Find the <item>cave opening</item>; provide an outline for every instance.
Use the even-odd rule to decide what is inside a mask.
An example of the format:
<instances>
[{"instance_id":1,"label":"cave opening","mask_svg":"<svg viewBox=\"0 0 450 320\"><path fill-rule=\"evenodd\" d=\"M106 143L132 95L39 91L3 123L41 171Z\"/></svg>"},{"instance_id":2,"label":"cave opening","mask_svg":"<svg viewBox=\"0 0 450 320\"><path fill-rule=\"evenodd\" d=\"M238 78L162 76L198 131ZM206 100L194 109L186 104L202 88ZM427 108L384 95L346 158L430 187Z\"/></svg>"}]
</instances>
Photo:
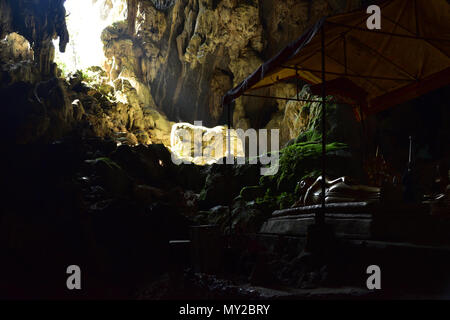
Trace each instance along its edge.
<instances>
[{"instance_id":1,"label":"cave opening","mask_svg":"<svg viewBox=\"0 0 450 320\"><path fill-rule=\"evenodd\" d=\"M64 75L75 72L78 70L85 70L93 66L99 66L103 68L106 60L103 47L103 43L101 39L101 35L104 29L116 22L125 20L127 13L127 4L126 0L66 0L65 4L66 14L66 22L70 37L69 43L67 45L66 50L63 54L56 49L55 60ZM59 46L59 38L54 41L55 48Z\"/></svg>"}]
</instances>

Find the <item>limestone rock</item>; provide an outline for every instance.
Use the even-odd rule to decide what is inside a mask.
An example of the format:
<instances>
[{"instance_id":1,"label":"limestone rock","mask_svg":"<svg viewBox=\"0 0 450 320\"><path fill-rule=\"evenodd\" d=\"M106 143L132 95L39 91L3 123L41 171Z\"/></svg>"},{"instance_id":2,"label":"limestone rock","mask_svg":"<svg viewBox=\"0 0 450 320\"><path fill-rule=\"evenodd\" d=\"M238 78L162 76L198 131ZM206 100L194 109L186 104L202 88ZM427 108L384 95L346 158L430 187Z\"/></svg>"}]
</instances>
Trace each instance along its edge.
<instances>
[{"instance_id":1,"label":"limestone rock","mask_svg":"<svg viewBox=\"0 0 450 320\"><path fill-rule=\"evenodd\" d=\"M93 166L94 170L99 174L103 182L103 185L114 194L121 195L127 194L131 192L132 182L126 172L115 162L108 158L100 158L93 160L87 160L86 163Z\"/></svg>"},{"instance_id":2,"label":"limestone rock","mask_svg":"<svg viewBox=\"0 0 450 320\"><path fill-rule=\"evenodd\" d=\"M212 128L192 125L188 123L177 123L172 127L171 138L171 149L177 157L200 165L213 163L227 156L227 130L226 126L219 126ZM231 130L230 138L231 146L231 154L236 157L244 157L243 145L235 130Z\"/></svg>"},{"instance_id":3,"label":"limestone rock","mask_svg":"<svg viewBox=\"0 0 450 320\"><path fill-rule=\"evenodd\" d=\"M30 44L27 39L20 35L16 33L11 33L4 39L0 41L0 54L1 60L6 61L16 62L27 61L32 61L34 54Z\"/></svg>"},{"instance_id":4,"label":"limestone rock","mask_svg":"<svg viewBox=\"0 0 450 320\"><path fill-rule=\"evenodd\" d=\"M12 32L16 32L28 40L33 50L34 57L33 61L38 70L45 76L54 75L53 60L54 48L51 40L59 36L61 40L59 50L63 52L69 40L69 36L65 21L66 12L64 6L64 0L37 0L32 2L24 0L19 0L15 1L0 1L1 22L0 37L2 39L8 34Z\"/></svg>"},{"instance_id":5,"label":"limestone rock","mask_svg":"<svg viewBox=\"0 0 450 320\"><path fill-rule=\"evenodd\" d=\"M73 116L75 121L81 121L85 112L84 108L80 100L77 99L72 102L73 114Z\"/></svg>"},{"instance_id":6,"label":"limestone rock","mask_svg":"<svg viewBox=\"0 0 450 320\"><path fill-rule=\"evenodd\" d=\"M128 0L129 12L127 23L123 23L107 40L107 52L117 60L115 76L120 73L127 74L127 78L151 87L151 94L155 103L170 119L192 122L201 119L210 127L223 123L224 115L219 98L225 92L248 76L252 72L264 61L270 58L286 45L301 35L304 30L324 15L355 9L360 5L359 0L332 1L320 0L305 1L283 0L278 1L256 0L249 1L239 0L202 1L198 0L170 1L156 1ZM247 124L255 128L263 127L270 121L271 107L270 102L252 99L237 99L232 122L237 126L241 119L248 119ZM277 106L280 111L285 108L287 102L278 101ZM290 92L288 96L292 96L296 93ZM260 110L259 116L255 110Z\"/></svg>"},{"instance_id":7,"label":"limestone rock","mask_svg":"<svg viewBox=\"0 0 450 320\"><path fill-rule=\"evenodd\" d=\"M274 2L263 0L244 1L240 0L203 1L196 0L160 1L128 0L128 17L126 21L119 21L106 28L101 35L107 60L106 66L90 68L88 78L82 75L70 84L69 89L78 92L80 96L65 92L66 86L57 86L52 99L59 100L64 107L48 111L50 122L53 118L65 121L68 129L76 122L87 122L85 131L101 137L111 136L124 131L127 143L170 143L170 132L174 123L170 120L192 122L201 119L210 127L224 122L225 116L221 98L227 90L244 79L262 63L299 35L325 12L334 13L357 7L356 1L328 1L322 0L304 1L282 0ZM5 40L0 42L0 56L10 59L11 63L2 65L1 81L12 83L20 81L36 83L42 80L37 74L48 76L54 74L52 38L61 37L59 50L63 50L68 41L68 34L64 19L65 11L62 1L38 0L41 7L49 10L35 13L35 7L23 0L15 2L1 2L1 36L11 35ZM234 105L233 123L236 128L281 128L282 143L288 141L309 126L306 114L301 104L282 101L271 102L240 97ZM291 84L273 89L273 95L290 96L295 95L295 86ZM104 0L104 15L109 15L116 5L124 5L124 1L113 2ZM50 129L56 135L65 131L50 124ZM27 24L26 16L32 16L36 19ZM197 159L200 164L205 159Z\"/></svg>"}]
</instances>

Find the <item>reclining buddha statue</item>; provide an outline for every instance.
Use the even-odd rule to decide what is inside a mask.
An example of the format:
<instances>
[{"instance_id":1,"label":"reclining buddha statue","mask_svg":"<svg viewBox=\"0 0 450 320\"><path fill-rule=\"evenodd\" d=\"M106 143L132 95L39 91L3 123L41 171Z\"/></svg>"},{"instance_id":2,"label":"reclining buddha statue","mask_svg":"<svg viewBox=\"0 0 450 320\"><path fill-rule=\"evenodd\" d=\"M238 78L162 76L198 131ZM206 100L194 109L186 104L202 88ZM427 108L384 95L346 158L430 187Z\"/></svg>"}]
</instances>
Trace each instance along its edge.
<instances>
[{"instance_id":1,"label":"reclining buddha statue","mask_svg":"<svg viewBox=\"0 0 450 320\"><path fill-rule=\"evenodd\" d=\"M334 180L331 180L325 177L326 188L325 195L325 202L328 203L357 202L380 202L381 188L356 184L348 177L341 177ZM296 204L298 206L304 206L317 204L321 204L322 184L322 176L320 176L313 182L305 180L300 183L300 192L303 193L300 199Z\"/></svg>"}]
</instances>

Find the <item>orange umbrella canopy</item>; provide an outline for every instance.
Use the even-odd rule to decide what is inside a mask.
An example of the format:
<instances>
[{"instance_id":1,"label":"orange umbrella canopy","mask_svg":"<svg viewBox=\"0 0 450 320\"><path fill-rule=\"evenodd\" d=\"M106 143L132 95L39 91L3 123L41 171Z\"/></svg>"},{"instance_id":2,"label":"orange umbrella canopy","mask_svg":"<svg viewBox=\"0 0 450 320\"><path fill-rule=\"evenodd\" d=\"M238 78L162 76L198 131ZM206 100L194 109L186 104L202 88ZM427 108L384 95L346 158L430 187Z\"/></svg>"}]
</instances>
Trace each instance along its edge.
<instances>
[{"instance_id":1,"label":"orange umbrella canopy","mask_svg":"<svg viewBox=\"0 0 450 320\"><path fill-rule=\"evenodd\" d=\"M269 86L279 82L295 78L300 78L311 84L314 92L315 85L322 86L322 40L324 44L325 64L325 77L327 93L349 98L364 109L365 113L374 113L417 97L437 88L450 84L450 3L446 0L393 0L382 2L379 6L381 10L381 29L369 30L365 24L370 15L364 10L324 18L309 29L299 38L290 44L277 55L259 67L255 72L224 96L223 101L226 105L241 95L253 90Z\"/></svg>"}]
</instances>

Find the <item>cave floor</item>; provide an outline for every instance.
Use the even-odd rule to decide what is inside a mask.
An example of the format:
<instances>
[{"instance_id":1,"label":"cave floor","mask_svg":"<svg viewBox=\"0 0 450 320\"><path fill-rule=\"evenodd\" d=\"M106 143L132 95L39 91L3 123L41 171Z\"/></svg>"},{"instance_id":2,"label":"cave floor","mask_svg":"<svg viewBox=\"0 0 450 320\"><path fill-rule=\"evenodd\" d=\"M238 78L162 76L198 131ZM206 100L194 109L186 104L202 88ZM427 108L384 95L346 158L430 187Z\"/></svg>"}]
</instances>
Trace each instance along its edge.
<instances>
[{"instance_id":1,"label":"cave floor","mask_svg":"<svg viewBox=\"0 0 450 320\"><path fill-rule=\"evenodd\" d=\"M226 300L238 300L242 301L257 300L275 301L280 300L384 300L388 299L405 300L434 300L449 299L446 295L435 293L427 293L409 292L402 289L373 291L360 287L351 286L331 287L301 288L282 286L273 287L255 286L248 283L233 283L229 280L214 275L199 274L184 280L182 285L171 286L170 276L166 275L158 281L158 285L152 288L147 288L141 291L138 295L138 300L181 300L185 301L202 300L213 300L217 301Z\"/></svg>"},{"instance_id":2,"label":"cave floor","mask_svg":"<svg viewBox=\"0 0 450 320\"><path fill-rule=\"evenodd\" d=\"M377 300L392 299L409 300L448 299L448 292L450 260L450 250L449 246L429 245L421 245L404 242L359 240L353 239L340 240L326 259L317 264L308 262L309 255L303 251L297 258L290 257L287 251L292 250L291 256L305 243L303 238L289 237L282 240L286 250L277 255L266 253L266 257L253 259L252 270L248 276L238 272L196 273L191 269L187 269L183 272L166 274L155 282L140 291L138 299L161 300L330 300ZM382 272L382 286L380 290L369 290L366 286L367 277L366 268L373 263L379 265ZM275 249L280 238L273 235L254 234L240 240L250 244L255 239L262 245L268 247L271 243ZM317 279L325 274L323 281ZM315 275L316 279L311 279L311 274ZM244 247L239 248L241 254Z\"/></svg>"}]
</instances>

